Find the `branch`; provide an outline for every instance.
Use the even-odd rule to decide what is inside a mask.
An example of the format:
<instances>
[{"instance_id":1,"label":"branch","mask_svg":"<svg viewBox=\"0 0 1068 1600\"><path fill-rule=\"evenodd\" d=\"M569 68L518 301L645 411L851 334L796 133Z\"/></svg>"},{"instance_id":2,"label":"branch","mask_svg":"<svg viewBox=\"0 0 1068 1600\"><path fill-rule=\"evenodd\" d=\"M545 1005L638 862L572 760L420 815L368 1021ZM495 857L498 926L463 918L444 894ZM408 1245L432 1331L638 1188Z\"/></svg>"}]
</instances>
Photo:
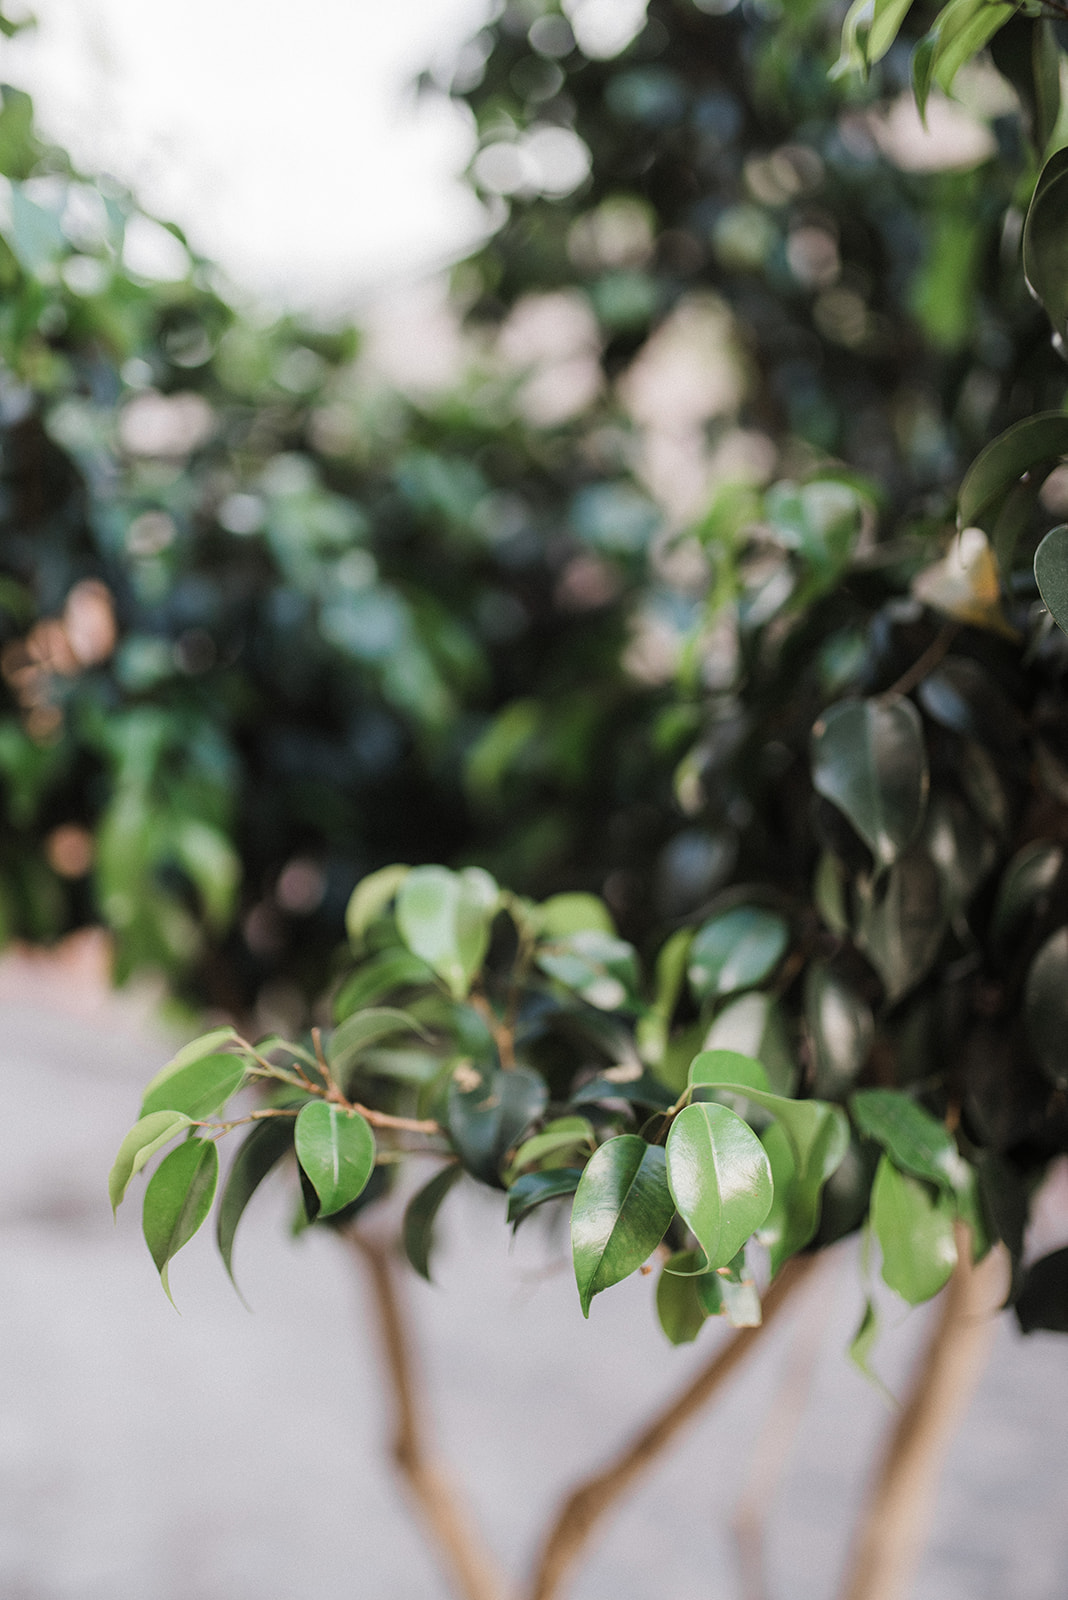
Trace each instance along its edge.
<instances>
[{"instance_id":1,"label":"branch","mask_svg":"<svg viewBox=\"0 0 1068 1600\"><path fill-rule=\"evenodd\" d=\"M608 1466L579 1484L563 1502L545 1540L529 1592L529 1600L555 1600L600 1521L628 1491L634 1482L653 1464L738 1367L794 1289L806 1278L816 1257L796 1257L785 1266L764 1297L762 1327L739 1329L683 1389Z\"/></svg>"},{"instance_id":2,"label":"branch","mask_svg":"<svg viewBox=\"0 0 1068 1600\"><path fill-rule=\"evenodd\" d=\"M383 1357L395 1403L393 1458L425 1523L431 1542L436 1546L458 1596L465 1600L503 1600L509 1591L495 1561L454 1496L449 1477L428 1455L423 1425L426 1410L412 1362L409 1331L397 1289L389 1248L350 1229L345 1236L364 1263L375 1304Z\"/></svg>"},{"instance_id":3,"label":"branch","mask_svg":"<svg viewBox=\"0 0 1068 1600\"><path fill-rule=\"evenodd\" d=\"M961 623L949 622L942 627L936 637L909 669L889 688L877 697L883 706L909 693L930 674L948 652L961 629Z\"/></svg>"},{"instance_id":4,"label":"branch","mask_svg":"<svg viewBox=\"0 0 1068 1600\"><path fill-rule=\"evenodd\" d=\"M944 1293L940 1315L916 1374L908 1400L890 1436L884 1459L859 1521L842 1600L903 1600L925 1543L943 1458L966 1408L985 1361L1007 1285L1004 1247L996 1246L978 1266L972 1266L970 1234L958 1226L958 1265Z\"/></svg>"}]
</instances>

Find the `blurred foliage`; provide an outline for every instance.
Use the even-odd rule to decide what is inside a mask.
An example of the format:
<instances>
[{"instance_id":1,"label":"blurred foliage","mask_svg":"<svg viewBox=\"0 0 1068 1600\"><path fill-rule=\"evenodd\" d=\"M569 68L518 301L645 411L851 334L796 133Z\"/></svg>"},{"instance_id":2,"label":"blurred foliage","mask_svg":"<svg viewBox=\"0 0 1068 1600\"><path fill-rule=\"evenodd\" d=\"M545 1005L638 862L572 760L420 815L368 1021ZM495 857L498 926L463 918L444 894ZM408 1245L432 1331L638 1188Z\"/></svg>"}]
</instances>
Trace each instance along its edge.
<instances>
[{"instance_id":1,"label":"blurred foliage","mask_svg":"<svg viewBox=\"0 0 1068 1600\"><path fill-rule=\"evenodd\" d=\"M11 930L42 939L99 916L116 931L119 973L155 964L183 991L239 1011L280 978L310 999L327 987L347 896L360 875L389 861L479 863L524 896L579 889L603 894L627 947L551 954L541 976L569 989L581 1016L609 1011L662 1096L686 1093L688 1065L706 1047L760 1059L777 1093L834 1103L877 1089L895 1095L891 1125L865 1100L809 1238L827 1244L871 1215L892 1286L922 1299L939 1277L897 1257L886 1217L908 1215L943 1266L952 1218L936 1175L895 1132L902 1103L934 1120L965 1164L948 1185L978 1244L1003 1237L1022 1277L1022 1218L1051 1159L1067 1151L1068 731L1065 548L1063 373L1065 172L1060 8L955 0L951 6L654 0L642 7L507 0L437 86L470 106L479 137L470 177L496 217L492 239L453 275L472 345L465 376L443 397L418 404L374 385L352 334L241 314L180 238L37 143L26 97L6 89L0 114L3 441L4 915ZM342 989L355 1010L413 986L408 956L425 960L453 1007L436 1040L442 1061L482 1051L484 1071L510 1070L485 1027L475 1046L462 983L428 956L412 926L374 952L392 974ZM572 1109L590 1051L544 1066L533 1044L519 1136ZM1028 1293L1028 1325L1055 1324L1068 1284L1051 1269ZM500 1184L504 1155L454 1138L452 1151L477 1179ZM694 1307L666 1294L667 1316L691 1327ZM660 963L643 985L630 945Z\"/></svg>"}]
</instances>

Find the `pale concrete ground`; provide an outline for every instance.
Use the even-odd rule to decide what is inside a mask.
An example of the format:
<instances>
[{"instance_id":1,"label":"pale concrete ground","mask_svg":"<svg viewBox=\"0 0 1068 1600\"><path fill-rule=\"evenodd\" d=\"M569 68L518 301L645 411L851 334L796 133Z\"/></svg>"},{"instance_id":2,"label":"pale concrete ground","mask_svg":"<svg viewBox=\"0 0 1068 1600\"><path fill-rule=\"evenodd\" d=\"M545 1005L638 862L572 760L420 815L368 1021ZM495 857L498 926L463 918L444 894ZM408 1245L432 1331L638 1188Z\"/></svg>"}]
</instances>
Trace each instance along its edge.
<instances>
[{"instance_id":1,"label":"pale concrete ground","mask_svg":"<svg viewBox=\"0 0 1068 1600\"><path fill-rule=\"evenodd\" d=\"M350 1260L330 1238L287 1239L285 1184L264 1191L244 1221L235 1257L252 1316L232 1293L206 1232L171 1267L180 1318L166 1302L140 1236L137 1197L112 1227L103 1184L116 1145L135 1114L139 1087L169 1051L144 1004L97 995L90 961L81 976L9 959L0 965L0 1027L5 1113L0 1140L0 1597L11 1600L445 1600L446 1592L381 1459L387 1417L361 1289ZM581 1319L561 1240L528 1226L510 1253L494 1200L473 1191L450 1196L436 1289L410 1282L439 1438L507 1566L525 1567L544 1519L567 1483L606 1454L709 1353L719 1330L708 1329L696 1347L674 1352L658 1333L650 1303L652 1280L628 1282L598 1299L588 1324ZM828 1262L802 1313L771 1333L739 1380L617 1515L573 1589L574 1600L742 1600L730 1522L763 1421L808 1337L819 1350L800 1428L775 1502L769 1544L769 1600L832 1600L851 1524L889 1410L843 1354L862 1301L854 1253ZM1068 1342L1045 1334L1023 1341L1003 1318L993 1359L949 1459L914 1600L1065 1600L1068 1578ZM899 1389L924 1326L918 1314L887 1336L876 1360Z\"/></svg>"}]
</instances>

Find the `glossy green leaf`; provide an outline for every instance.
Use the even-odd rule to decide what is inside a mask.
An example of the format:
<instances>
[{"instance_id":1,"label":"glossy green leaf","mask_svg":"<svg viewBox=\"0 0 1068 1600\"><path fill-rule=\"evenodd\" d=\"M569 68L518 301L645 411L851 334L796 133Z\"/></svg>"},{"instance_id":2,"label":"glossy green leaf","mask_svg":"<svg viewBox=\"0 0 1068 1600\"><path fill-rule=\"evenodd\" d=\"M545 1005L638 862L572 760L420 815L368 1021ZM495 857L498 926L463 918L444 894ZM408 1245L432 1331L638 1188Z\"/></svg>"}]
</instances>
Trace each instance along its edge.
<instances>
[{"instance_id":1,"label":"glossy green leaf","mask_svg":"<svg viewBox=\"0 0 1068 1600\"><path fill-rule=\"evenodd\" d=\"M765 1150L749 1125L721 1104L703 1103L686 1106L674 1120L667 1140L667 1171L671 1194L679 1211L705 1253L709 1270L729 1263L768 1215L772 1199L772 1174Z\"/></svg>"},{"instance_id":2,"label":"glossy green leaf","mask_svg":"<svg viewBox=\"0 0 1068 1600\"><path fill-rule=\"evenodd\" d=\"M562 1165L564 1157L578 1151L593 1149L595 1143L592 1125L586 1118L579 1116L568 1116L550 1121L542 1132L526 1140L516 1151L511 1163L508 1176L517 1175L525 1166L542 1165Z\"/></svg>"},{"instance_id":3,"label":"glossy green leaf","mask_svg":"<svg viewBox=\"0 0 1068 1600\"><path fill-rule=\"evenodd\" d=\"M588 1316L592 1298L638 1269L661 1241L675 1210L667 1182L665 1150L630 1134L607 1140L595 1153L581 1175L572 1208L571 1231L574 1268L584 1317Z\"/></svg>"},{"instance_id":4,"label":"glossy green leaf","mask_svg":"<svg viewBox=\"0 0 1068 1600\"><path fill-rule=\"evenodd\" d=\"M967 1185L969 1168L951 1136L939 1121L905 1094L894 1090L872 1089L855 1092L850 1100L850 1109L859 1132L882 1146L898 1168L947 1190L959 1192Z\"/></svg>"},{"instance_id":5,"label":"glossy green leaf","mask_svg":"<svg viewBox=\"0 0 1068 1600\"><path fill-rule=\"evenodd\" d=\"M937 958L947 929L940 872L923 850L912 850L893 866L878 884L858 885L859 914L855 940L871 962L882 981L888 1001L895 1002L923 979Z\"/></svg>"},{"instance_id":6,"label":"glossy green leaf","mask_svg":"<svg viewBox=\"0 0 1068 1600\"><path fill-rule=\"evenodd\" d=\"M768 978L784 954L789 943L789 928L784 918L775 913L756 907L740 907L720 914L704 923L696 934L690 947L687 972L691 986L698 999L711 999L756 986Z\"/></svg>"},{"instance_id":7,"label":"glossy green leaf","mask_svg":"<svg viewBox=\"0 0 1068 1600\"><path fill-rule=\"evenodd\" d=\"M522 1174L510 1187L508 1193L507 1220L515 1228L535 1209L549 1201L562 1198L575 1192L581 1177L581 1169L574 1167L561 1167L545 1171Z\"/></svg>"},{"instance_id":8,"label":"glossy green leaf","mask_svg":"<svg viewBox=\"0 0 1068 1600\"><path fill-rule=\"evenodd\" d=\"M532 922L539 938L552 939L565 938L581 931L595 931L614 937L617 931L611 915L605 903L594 895L582 893L563 893L551 897L535 907L532 913Z\"/></svg>"},{"instance_id":9,"label":"glossy green leaf","mask_svg":"<svg viewBox=\"0 0 1068 1600\"><path fill-rule=\"evenodd\" d=\"M1068 633L1068 525L1061 524L1052 529L1045 535L1036 552L1034 562L1035 577L1042 599L1059 628Z\"/></svg>"},{"instance_id":10,"label":"glossy green leaf","mask_svg":"<svg viewBox=\"0 0 1068 1600\"><path fill-rule=\"evenodd\" d=\"M294 1119L287 1117L266 1118L252 1125L231 1164L220 1198L216 1219L216 1242L227 1272L236 1287L232 1263L233 1246L238 1224L251 1198L268 1174L294 1145Z\"/></svg>"},{"instance_id":11,"label":"glossy green leaf","mask_svg":"<svg viewBox=\"0 0 1068 1600\"><path fill-rule=\"evenodd\" d=\"M1068 1088L1068 928L1060 928L1044 943L1033 960L1027 978L1024 1003L1024 1015L1031 1048L1043 1072L1062 1091Z\"/></svg>"},{"instance_id":12,"label":"glossy green leaf","mask_svg":"<svg viewBox=\"0 0 1068 1600\"><path fill-rule=\"evenodd\" d=\"M362 1052L401 1032L417 1033L426 1039L429 1035L416 1018L407 1012L393 1008L382 1007L362 1010L346 1018L334 1031L327 1045L327 1059L336 1073L343 1075L356 1063Z\"/></svg>"},{"instance_id":13,"label":"glossy green leaf","mask_svg":"<svg viewBox=\"0 0 1068 1600\"><path fill-rule=\"evenodd\" d=\"M108 1179L109 1196L114 1214L122 1201L131 1180L145 1165L157 1151L161 1149L181 1131L190 1126L190 1118L181 1112L162 1109L141 1118L127 1134L121 1144Z\"/></svg>"},{"instance_id":14,"label":"glossy green leaf","mask_svg":"<svg viewBox=\"0 0 1068 1600\"><path fill-rule=\"evenodd\" d=\"M757 1061L765 1068L769 1089L788 1097L795 1087L798 1072L781 1007L773 995L765 992L748 992L731 1001L718 1012L704 1039L705 1050L725 1049Z\"/></svg>"},{"instance_id":15,"label":"glossy green leaf","mask_svg":"<svg viewBox=\"0 0 1068 1600\"><path fill-rule=\"evenodd\" d=\"M406 945L441 977L455 999L464 999L488 949L490 925L499 903L499 889L489 875L473 867L457 874L435 865L413 868L405 877L397 893L396 915L398 928Z\"/></svg>"},{"instance_id":16,"label":"glossy green leaf","mask_svg":"<svg viewBox=\"0 0 1068 1600\"><path fill-rule=\"evenodd\" d=\"M670 1342L676 1346L693 1342L709 1314L701 1300L697 1284L698 1277L704 1270L703 1257L698 1251L680 1251L671 1256L662 1269L658 1281L656 1295L656 1308L661 1327Z\"/></svg>"},{"instance_id":17,"label":"glossy green leaf","mask_svg":"<svg viewBox=\"0 0 1068 1600\"><path fill-rule=\"evenodd\" d=\"M209 1213L217 1184L219 1161L214 1141L193 1138L180 1145L165 1158L151 1178L145 1192L143 1211L143 1233L164 1289L172 1303L168 1277L168 1267L175 1254L193 1237Z\"/></svg>"},{"instance_id":18,"label":"glossy green leaf","mask_svg":"<svg viewBox=\"0 0 1068 1600\"><path fill-rule=\"evenodd\" d=\"M1023 932L1029 920L1042 915L1048 903L1048 897L1063 868L1065 856L1063 846L1036 839L1019 850L1006 867L1000 883L991 922L991 935L998 943L1004 945Z\"/></svg>"},{"instance_id":19,"label":"glossy green leaf","mask_svg":"<svg viewBox=\"0 0 1068 1600\"><path fill-rule=\"evenodd\" d=\"M966 473L958 497L958 523L961 528L977 526L990 534L1007 496L1026 474L1044 477L1055 463L1068 453L1068 415L1060 412L1043 412L1031 416L1007 429L984 448Z\"/></svg>"},{"instance_id":20,"label":"glossy green leaf","mask_svg":"<svg viewBox=\"0 0 1068 1600\"><path fill-rule=\"evenodd\" d=\"M813 728L812 751L813 784L817 791L841 811L868 846L880 867L890 867L901 855L918 830L922 820L928 785L927 762L921 720L912 702L901 697L887 704L872 700L841 701L826 710Z\"/></svg>"},{"instance_id":21,"label":"glossy green leaf","mask_svg":"<svg viewBox=\"0 0 1068 1600\"><path fill-rule=\"evenodd\" d=\"M233 1026L222 1026L198 1037L188 1043L151 1079L144 1092L144 1099L152 1094L171 1076L205 1057L218 1053L226 1045L237 1041L238 1036Z\"/></svg>"},{"instance_id":22,"label":"glossy green leaf","mask_svg":"<svg viewBox=\"0 0 1068 1600\"><path fill-rule=\"evenodd\" d=\"M504 1159L544 1110L549 1095L544 1080L526 1067L507 1070L478 1069L465 1064L454 1076L449 1089L447 1113L447 1128L454 1147L465 1167L483 1182L497 1187L501 1186L501 1167Z\"/></svg>"},{"instance_id":23,"label":"glossy green leaf","mask_svg":"<svg viewBox=\"0 0 1068 1600\"><path fill-rule=\"evenodd\" d=\"M1052 155L1042 169L1025 220L1022 245L1024 273L1032 295L1043 305L1058 341L1063 341L1068 333L1068 175L1068 151L1061 149Z\"/></svg>"},{"instance_id":24,"label":"glossy green leaf","mask_svg":"<svg viewBox=\"0 0 1068 1600\"><path fill-rule=\"evenodd\" d=\"M332 1216L359 1197L371 1176L375 1159L375 1139L369 1124L358 1113L348 1112L322 1100L315 1100L305 1105L296 1119L295 1144L298 1161L318 1196L320 1217Z\"/></svg>"},{"instance_id":25,"label":"glossy green leaf","mask_svg":"<svg viewBox=\"0 0 1068 1600\"><path fill-rule=\"evenodd\" d=\"M761 1062L735 1050L717 1048L700 1051L694 1058L689 1069L688 1082L694 1087L728 1085L733 1088L750 1088L765 1094L770 1093L770 1086L766 1070Z\"/></svg>"},{"instance_id":26,"label":"glossy green leaf","mask_svg":"<svg viewBox=\"0 0 1068 1600\"><path fill-rule=\"evenodd\" d=\"M365 935L370 926L385 910L408 875L410 868L401 864L395 864L380 869L361 880L351 896L346 911L346 931L353 950L358 954L362 951Z\"/></svg>"},{"instance_id":27,"label":"glossy green leaf","mask_svg":"<svg viewBox=\"0 0 1068 1600\"><path fill-rule=\"evenodd\" d=\"M871 1008L859 993L837 973L821 963L813 962L806 972L804 988L805 1020L812 1047L815 1093L821 1098L839 1098L854 1081L866 1062L874 1039L875 1025Z\"/></svg>"},{"instance_id":28,"label":"glossy green leaf","mask_svg":"<svg viewBox=\"0 0 1068 1600\"><path fill-rule=\"evenodd\" d=\"M955 1210L952 1198L903 1173L884 1154L877 1169L871 1196L870 1221L882 1253L882 1276L886 1284L912 1305L928 1300L944 1286L958 1261L954 1230Z\"/></svg>"},{"instance_id":29,"label":"glossy green leaf","mask_svg":"<svg viewBox=\"0 0 1068 1600\"><path fill-rule=\"evenodd\" d=\"M184 1112L191 1120L201 1120L210 1116L224 1106L241 1085L247 1073L247 1063L243 1056L229 1053L222 1053L203 1057L184 1066L147 1091L142 1102L141 1115L145 1116L156 1111L171 1110Z\"/></svg>"},{"instance_id":30,"label":"glossy green leaf","mask_svg":"<svg viewBox=\"0 0 1068 1600\"><path fill-rule=\"evenodd\" d=\"M429 1259L433 1243L433 1231L439 1209L447 1194L462 1175L463 1168L456 1162L443 1168L409 1200L404 1214L402 1235L405 1252L413 1268L426 1280L430 1281Z\"/></svg>"},{"instance_id":31,"label":"glossy green leaf","mask_svg":"<svg viewBox=\"0 0 1068 1600\"><path fill-rule=\"evenodd\" d=\"M615 1011L633 1001L638 985L638 970L636 954L632 946L614 936L594 930L583 930L538 948L536 962L541 970L576 993L583 1001L599 1010Z\"/></svg>"}]
</instances>

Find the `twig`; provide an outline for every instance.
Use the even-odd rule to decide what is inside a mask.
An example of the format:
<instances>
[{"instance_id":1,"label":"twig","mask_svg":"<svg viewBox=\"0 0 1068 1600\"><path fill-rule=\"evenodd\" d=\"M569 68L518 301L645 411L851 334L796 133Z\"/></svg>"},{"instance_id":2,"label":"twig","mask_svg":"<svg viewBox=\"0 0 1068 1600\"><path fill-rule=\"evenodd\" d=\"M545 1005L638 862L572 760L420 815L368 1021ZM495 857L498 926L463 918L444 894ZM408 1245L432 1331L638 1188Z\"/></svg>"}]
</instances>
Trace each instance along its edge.
<instances>
[{"instance_id":1,"label":"twig","mask_svg":"<svg viewBox=\"0 0 1068 1600\"><path fill-rule=\"evenodd\" d=\"M738 1552L744 1600L767 1600L768 1591L764 1559L764 1537L770 1508L803 1417L833 1298L826 1292L813 1298L815 1313L804 1318L785 1376L768 1409L752 1455L747 1482L731 1520ZM816 1272L821 1275L827 1272L826 1254L821 1251Z\"/></svg>"},{"instance_id":2,"label":"twig","mask_svg":"<svg viewBox=\"0 0 1068 1600\"><path fill-rule=\"evenodd\" d=\"M958 1226L959 1261L943 1297L940 1315L915 1377L908 1400L890 1436L883 1461L859 1521L842 1595L844 1600L903 1600L925 1543L943 1458L971 1397L991 1343L1007 1280L1004 1247L998 1246L976 1267L972 1266L968 1231Z\"/></svg>"},{"instance_id":3,"label":"twig","mask_svg":"<svg viewBox=\"0 0 1068 1600\"><path fill-rule=\"evenodd\" d=\"M792 1292L810 1272L815 1257L798 1257L787 1263L764 1297L762 1327L739 1329L727 1343L608 1466L580 1483L564 1500L545 1538L529 1592L529 1600L555 1600L598 1524L638 1479L659 1457L734 1372Z\"/></svg>"},{"instance_id":4,"label":"twig","mask_svg":"<svg viewBox=\"0 0 1068 1600\"><path fill-rule=\"evenodd\" d=\"M514 1033L512 1025L498 1017L486 996L475 990L469 995L469 1003L484 1020L495 1042L502 1070L513 1070L516 1065L514 1046Z\"/></svg>"},{"instance_id":5,"label":"twig","mask_svg":"<svg viewBox=\"0 0 1068 1600\"><path fill-rule=\"evenodd\" d=\"M948 652L962 625L956 622L949 622L943 626L933 641L897 681L876 698L884 705L907 694L928 676Z\"/></svg>"},{"instance_id":6,"label":"twig","mask_svg":"<svg viewBox=\"0 0 1068 1600\"><path fill-rule=\"evenodd\" d=\"M447 1474L429 1457L422 1425L427 1410L419 1394L406 1321L399 1298L388 1248L351 1229L346 1236L365 1265L374 1299L385 1366L390 1382L395 1406L393 1456L461 1600L505 1600L509 1589L494 1559L457 1500Z\"/></svg>"}]
</instances>

